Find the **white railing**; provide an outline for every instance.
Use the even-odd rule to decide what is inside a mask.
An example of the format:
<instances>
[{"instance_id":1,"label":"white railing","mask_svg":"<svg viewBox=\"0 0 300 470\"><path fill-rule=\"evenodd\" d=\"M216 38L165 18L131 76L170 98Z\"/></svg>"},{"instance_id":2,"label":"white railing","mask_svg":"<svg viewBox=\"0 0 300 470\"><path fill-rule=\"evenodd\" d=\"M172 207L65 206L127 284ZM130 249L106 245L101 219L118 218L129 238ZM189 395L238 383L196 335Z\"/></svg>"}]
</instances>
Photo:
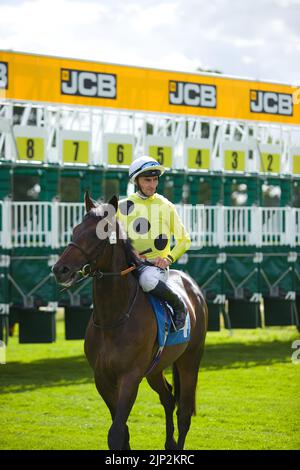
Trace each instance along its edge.
<instances>
[{"instance_id":1,"label":"white railing","mask_svg":"<svg viewBox=\"0 0 300 470\"><path fill-rule=\"evenodd\" d=\"M15 247L36 247L51 246L52 230L51 222L52 218L52 206L50 202L13 202L11 205L10 229L11 239L11 245Z\"/></svg>"},{"instance_id":2,"label":"white railing","mask_svg":"<svg viewBox=\"0 0 300 470\"><path fill-rule=\"evenodd\" d=\"M286 244L287 238L287 210L283 208L266 208L268 207L262 209L262 245L279 245Z\"/></svg>"},{"instance_id":3,"label":"white railing","mask_svg":"<svg viewBox=\"0 0 300 470\"><path fill-rule=\"evenodd\" d=\"M204 246L209 246L207 247L214 246L220 244L220 238L222 238L222 231L217 231L218 223L218 214L221 207L209 206L205 207L204 230Z\"/></svg>"},{"instance_id":4,"label":"white railing","mask_svg":"<svg viewBox=\"0 0 300 470\"><path fill-rule=\"evenodd\" d=\"M205 209L203 205L198 205L194 206L187 204L185 205L176 205L177 211L184 225L187 229L189 233L192 243L190 248L202 247L204 243L204 233Z\"/></svg>"},{"instance_id":5,"label":"white railing","mask_svg":"<svg viewBox=\"0 0 300 470\"><path fill-rule=\"evenodd\" d=\"M85 210L84 204L80 203L60 203L59 206L59 246L65 246L71 241L73 228L77 225L82 221L84 216Z\"/></svg>"},{"instance_id":6,"label":"white railing","mask_svg":"<svg viewBox=\"0 0 300 470\"><path fill-rule=\"evenodd\" d=\"M251 215L251 207L223 207L224 215L224 245L240 245L238 246L250 245L252 244L253 236L253 223Z\"/></svg>"},{"instance_id":7,"label":"white railing","mask_svg":"<svg viewBox=\"0 0 300 470\"><path fill-rule=\"evenodd\" d=\"M176 205L176 207L183 221L186 228L191 236L192 244L192 248L199 248L203 246L217 246L221 247L230 246L260 246L289 245L293 247L300 244L300 209L293 208L247 207L205 206Z\"/></svg>"},{"instance_id":8,"label":"white railing","mask_svg":"<svg viewBox=\"0 0 300 470\"><path fill-rule=\"evenodd\" d=\"M203 247L252 246L260 247L265 246L286 245L294 247L300 244L300 209L292 208L203 206L204 205L175 205L178 213L191 237L191 249L198 249ZM0 246L7 249L15 247L45 247L60 248L66 246L71 240L73 228L83 219L85 210L83 203L38 202L13 202L9 200L0 201Z\"/></svg>"}]
</instances>

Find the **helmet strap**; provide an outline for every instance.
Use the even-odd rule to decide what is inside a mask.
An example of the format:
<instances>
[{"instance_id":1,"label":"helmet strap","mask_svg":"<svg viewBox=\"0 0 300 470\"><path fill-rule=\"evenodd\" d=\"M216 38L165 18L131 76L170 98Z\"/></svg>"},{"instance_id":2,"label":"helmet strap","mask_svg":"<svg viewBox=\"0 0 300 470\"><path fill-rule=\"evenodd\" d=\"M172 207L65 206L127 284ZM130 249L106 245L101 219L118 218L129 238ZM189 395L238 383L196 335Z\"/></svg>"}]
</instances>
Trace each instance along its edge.
<instances>
[{"instance_id":1,"label":"helmet strap","mask_svg":"<svg viewBox=\"0 0 300 470\"><path fill-rule=\"evenodd\" d=\"M139 190L138 188L138 192L141 199L147 199L150 197L146 195L145 195L140 188Z\"/></svg>"}]
</instances>

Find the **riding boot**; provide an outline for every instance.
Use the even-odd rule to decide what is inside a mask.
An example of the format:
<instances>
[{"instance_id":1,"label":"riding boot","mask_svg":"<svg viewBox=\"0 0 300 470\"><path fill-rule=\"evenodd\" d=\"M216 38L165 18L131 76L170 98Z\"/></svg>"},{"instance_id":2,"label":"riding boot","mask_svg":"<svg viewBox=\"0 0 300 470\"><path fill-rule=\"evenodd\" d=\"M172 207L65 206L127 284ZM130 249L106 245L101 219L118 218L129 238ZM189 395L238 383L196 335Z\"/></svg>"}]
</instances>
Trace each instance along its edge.
<instances>
[{"instance_id":1,"label":"riding boot","mask_svg":"<svg viewBox=\"0 0 300 470\"><path fill-rule=\"evenodd\" d=\"M184 326L187 313L187 309L185 304L179 295L170 288L165 282L159 281L156 287L149 292L147 292L157 297L161 300L166 300L170 305L173 309L174 313L174 324L177 330L181 330Z\"/></svg>"}]
</instances>

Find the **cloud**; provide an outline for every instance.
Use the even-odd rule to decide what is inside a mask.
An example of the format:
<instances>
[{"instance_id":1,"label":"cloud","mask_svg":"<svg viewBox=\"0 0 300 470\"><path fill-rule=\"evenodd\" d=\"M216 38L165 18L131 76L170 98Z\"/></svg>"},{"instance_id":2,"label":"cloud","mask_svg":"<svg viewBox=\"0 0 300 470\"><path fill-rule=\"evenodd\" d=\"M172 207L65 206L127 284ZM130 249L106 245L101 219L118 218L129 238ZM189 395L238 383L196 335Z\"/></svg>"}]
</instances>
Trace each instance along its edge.
<instances>
[{"instance_id":1,"label":"cloud","mask_svg":"<svg viewBox=\"0 0 300 470\"><path fill-rule=\"evenodd\" d=\"M25 51L46 53L64 50L67 43L69 50L76 50L76 44L79 40L78 33L76 38L76 31L87 31L90 26L94 24L96 25L107 12L107 8L102 6L95 2L74 2L70 0L31 0L13 4L7 4L0 7L0 29L2 33L0 36L0 46ZM72 43L74 47L70 47Z\"/></svg>"},{"instance_id":2,"label":"cloud","mask_svg":"<svg viewBox=\"0 0 300 470\"><path fill-rule=\"evenodd\" d=\"M162 2L161 4L155 5L144 6L141 4L129 4L128 8L124 7L124 16L126 16L128 20L127 27L142 35L155 34L155 31L165 27L170 28L178 22L178 10L179 6L177 2L166 3Z\"/></svg>"},{"instance_id":3,"label":"cloud","mask_svg":"<svg viewBox=\"0 0 300 470\"><path fill-rule=\"evenodd\" d=\"M193 71L205 64L208 68L221 70L225 74L288 82L300 82L300 64L299 55L300 33L299 25L300 13L300 0L209 0L128 0L37 0L0 0L0 48L108 62L176 70Z\"/></svg>"},{"instance_id":4,"label":"cloud","mask_svg":"<svg viewBox=\"0 0 300 470\"><path fill-rule=\"evenodd\" d=\"M255 63L255 59L253 57L247 56L242 56L242 62L246 64L251 64Z\"/></svg>"}]
</instances>

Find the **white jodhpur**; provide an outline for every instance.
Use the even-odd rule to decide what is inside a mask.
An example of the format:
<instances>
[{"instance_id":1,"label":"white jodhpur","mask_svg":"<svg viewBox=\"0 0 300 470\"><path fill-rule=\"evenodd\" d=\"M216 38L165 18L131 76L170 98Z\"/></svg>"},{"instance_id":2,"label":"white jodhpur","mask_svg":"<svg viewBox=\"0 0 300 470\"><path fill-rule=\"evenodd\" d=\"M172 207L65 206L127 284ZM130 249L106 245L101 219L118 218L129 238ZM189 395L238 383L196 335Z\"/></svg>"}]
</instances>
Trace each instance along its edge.
<instances>
[{"instance_id":1,"label":"white jodhpur","mask_svg":"<svg viewBox=\"0 0 300 470\"><path fill-rule=\"evenodd\" d=\"M169 275L169 268L165 269L162 269L155 266L143 266L140 272L139 279L139 283L142 288L144 292L149 292L153 290L157 285L159 281L166 283L168 279Z\"/></svg>"}]
</instances>

